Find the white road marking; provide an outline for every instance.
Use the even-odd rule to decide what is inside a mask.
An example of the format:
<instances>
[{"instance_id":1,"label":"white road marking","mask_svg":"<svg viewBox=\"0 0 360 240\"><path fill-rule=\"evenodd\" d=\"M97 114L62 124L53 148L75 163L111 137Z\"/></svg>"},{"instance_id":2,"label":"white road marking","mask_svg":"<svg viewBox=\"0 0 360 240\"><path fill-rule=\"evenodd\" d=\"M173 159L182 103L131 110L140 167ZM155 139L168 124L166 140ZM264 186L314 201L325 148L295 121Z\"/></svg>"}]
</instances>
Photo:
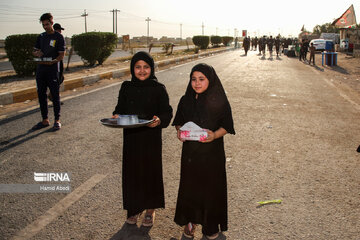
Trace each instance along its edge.
<instances>
[{"instance_id":1,"label":"white road marking","mask_svg":"<svg viewBox=\"0 0 360 240\"><path fill-rule=\"evenodd\" d=\"M57 203L51 208L36 220L17 233L12 239L17 240L28 239L34 236L54 220L68 208L77 201L84 195L92 189L95 185L103 180L107 175L95 174L89 179L64 198Z\"/></svg>"}]
</instances>

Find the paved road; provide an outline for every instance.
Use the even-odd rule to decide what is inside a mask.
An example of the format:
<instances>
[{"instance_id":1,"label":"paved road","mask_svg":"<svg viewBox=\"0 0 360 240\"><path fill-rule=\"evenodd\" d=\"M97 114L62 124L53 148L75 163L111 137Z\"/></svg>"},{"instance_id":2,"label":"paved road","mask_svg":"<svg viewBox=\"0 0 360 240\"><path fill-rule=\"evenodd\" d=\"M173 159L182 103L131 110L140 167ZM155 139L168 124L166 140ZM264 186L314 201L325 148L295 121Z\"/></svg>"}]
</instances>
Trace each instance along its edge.
<instances>
[{"instance_id":1,"label":"paved road","mask_svg":"<svg viewBox=\"0 0 360 240\"><path fill-rule=\"evenodd\" d=\"M131 55L129 51L117 50L113 52L109 58L116 58L128 56L132 56ZM13 68L10 61L1 61L0 64L0 71L4 71L13 70ZM70 60L71 63L82 62L81 58L77 55L73 55ZM150 51L153 53L163 52L162 48L160 47L155 47ZM178 50L185 49L188 47L186 46L177 46L173 48L175 49L173 50ZM65 56L64 60L64 64L67 64L68 60L68 56ZM148 51L147 47L146 49L138 48L139 49L135 49L135 51L143 50L144 51Z\"/></svg>"},{"instance_id":2,"label":"paved road","mask_svg":"<svg viewBox=\"0 0 360 240\"><path fill-rule=\"evenodd\" d=\"M360 234L359 188L360 184L359 155L355 150L359 142L358 134L360 127L358 123L360 99L354 99L350 102L345 94L338 89L317 69L301 63L296 59L281 58L263 59L251 52L247 57L240 56L241 51L234 51L182 65L157 73L158 79L166 85L174 109L185 90L191 68L197 62L205 62L214 66L225 88L231 104L237 135L225 137L227 158L229 229L220 239L357 239ZM166 208L157 212L156 223L151 229L124 226L125 212L122 208L121 176L122 130L101 126L97 120L110 116L116 103L120 83L100 90L65 100L62 110L63 129L55 133L47 130L28 132L29 128L39 120L40 114L37 110L21 113L11 118L0 121L0 184L34 184L34 172L70 172L72 193L0 194L0 236L4 239L28 239L66 239L180 239L182 229L173 222L180 171L181 144L176 138L173 126L163 130L163 149ZM259 207L257 201L282 199L283 203ZM198 228L195 239L201 239L201 232Z\"/></svg>"}]
</instances>

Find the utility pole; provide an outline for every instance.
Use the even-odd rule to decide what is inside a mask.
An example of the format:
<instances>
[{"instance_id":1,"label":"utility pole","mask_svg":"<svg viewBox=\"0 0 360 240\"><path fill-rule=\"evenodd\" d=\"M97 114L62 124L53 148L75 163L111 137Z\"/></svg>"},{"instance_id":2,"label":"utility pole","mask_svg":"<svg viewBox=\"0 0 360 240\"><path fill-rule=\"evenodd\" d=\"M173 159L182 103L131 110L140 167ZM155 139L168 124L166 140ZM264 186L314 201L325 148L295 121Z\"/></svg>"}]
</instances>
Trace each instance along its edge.
<instances>
[{"instance_id":1,"label":"utility pole","mask_svg":"<svg viewBox=\"0 0 360 240\"><path fill-rule=\"evenodd\" d=\"M113 34L114 32L117 36L117 13L121 11L117 9L112 9L114 10L109 11L113 13Z\"/></svg>"},{"instance_id":2,"label":"utility pole","mask_svg":"<svg viewBox=\"0 0 360 240\"><path fill-rule=\"evenodd\" d=\"M115 33L115 13L114 15L115 10L113 9L114 10L109 11L113 13L113 33Z\"/></svg>"},{"instance_id":3,"label":"utility pole","mask_svg":"<svg viewBox=\"0 0 360 240\"><path fill-rule=\"evenodd\" d=\"M204 23L202 21L202 35L204 35Z\"/></svg>"},{"instance_id":4,"label":"utility pole","mask_svg":"<svg viewBox=\"0 0 360 240\"><path fill-rule=\"evenodd\" d=\"M147 19L144 20L147 21L147 44L149 47L149 23L151 20L148 16Z\"/></svg>"},{"instance_id":5,"label":"utility pole","mask_svg":"<svg viewBox=\"0 0 360 240\"><path fill-rule=\"evenodd\" d=\"M180 40L182 40L182 24L180 24Z\"/></svg>"},{"instance_id":6,"label":"utility pole","mask_svg":"<svg viewBox=\"0 0 360 240\"><path fill-rule=\"evenodd\" d=\"M115 32L117 36L118 31L117 33L117 24L118 26L117 17L117 13L121 11L117 9L115 9L115 25L116 27L115 28L116 32Z\"/></svg>"},{"instance_id":7,"label":"utility pole","mask_svg":"<svg viewBox=\"0 0 360 240\"><path fill-rule=\"evenodd\" d=\"M84 12L81 16L85 18L85 33L87 33L87 26L86 17L89 15L86 13L86 9L84 9Z\"/></svg>"}]
</instances>

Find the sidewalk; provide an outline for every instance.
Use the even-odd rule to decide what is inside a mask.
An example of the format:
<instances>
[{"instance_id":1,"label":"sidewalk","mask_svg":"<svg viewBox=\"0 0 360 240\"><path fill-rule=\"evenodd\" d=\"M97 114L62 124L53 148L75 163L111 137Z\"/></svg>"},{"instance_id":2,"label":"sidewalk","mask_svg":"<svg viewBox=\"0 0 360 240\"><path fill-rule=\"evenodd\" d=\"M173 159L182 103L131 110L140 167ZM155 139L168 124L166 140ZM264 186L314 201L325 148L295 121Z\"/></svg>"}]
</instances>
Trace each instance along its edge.
<instances>
[{"instance_id":1,"label":"sidewalk","mask_svg":"<svg viewBox=\"0 0 360 240\"><path fill-rule=\"evenodd\" d=\"M80 72L64 72L65 79L59 90L61 91L65 91L84 86L93 84L103 79L119 78L129 76L130 74L129 61L119 62L116 61L111 64L86 69ZM0 86L0 105L6 105L16 103L24 102L28 100L32 100L37 98L36 83L34 77L19 81L9 81L9 83L2 83ZM195 59L208 56L226 51L233 50L233 48L223 48L217 50L196 54L191 54L166 60L163 60L155 62L156 68L167 66L173 64L179 64L186 61L191 61Z\"/></svg>"}]
</instances>

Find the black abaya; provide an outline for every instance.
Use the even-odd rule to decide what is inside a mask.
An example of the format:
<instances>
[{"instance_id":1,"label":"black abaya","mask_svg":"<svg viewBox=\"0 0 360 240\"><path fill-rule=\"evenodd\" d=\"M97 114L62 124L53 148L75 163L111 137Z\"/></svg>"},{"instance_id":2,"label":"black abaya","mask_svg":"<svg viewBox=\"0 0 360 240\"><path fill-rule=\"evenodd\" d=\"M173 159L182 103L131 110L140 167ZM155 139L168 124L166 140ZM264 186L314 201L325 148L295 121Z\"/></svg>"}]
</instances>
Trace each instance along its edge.
<instances>
[{"instance_id":1,"label":"black abaya","mask_svg":"<svg viewBox=\"0 0 360 240\"><path fill-rule=\"evenodd\" d=\"M227 185L226 180L225 155L223 137L208 143L204 143L193 141L185 141L183 144L181 160L181 176L175 216L175 222L182 226L190 222L202 225L204 234L209 235L216 234L219 230L219 224L221 231L227 231ZM200 71L207 77L210 83L208 89L197 97L191 86L191 79L185 94L180 100L174 121L172 125L177 126L183 126L186 122L191 121L204 128L215 131L222 127L229 133L234 134L233 123L231 109L219 79L211 66L201 64L194 67L191 74L195 71Z\"/></svg>"},{"instance_id":2,"label":"black abaya","mask_svg":"<svg viewBox=\"0 0 360 240\"><path fill-rule=\"evenodd\" d=\"M123 154L122 182L123 190L123 203L124 207L128 212L128 217L133 216L146 209L165 208L162 172L162 129L168 126L172 117L172 109L169 103L169 97L163 84L158 83L153 73L153 63L145 53L138 53L133 59L131 66L133 73L133 67L137 60L145 60L152 68L151 78L143 81L134 78L134 73L131 81L125 81L122 85L119 94L118 103L113 114L136 114L142 119L152 119L154 115L158 116L161 120L161 124L154 128L144 127L129 129L124 129Z\"/></svg>"}]
</instances>

